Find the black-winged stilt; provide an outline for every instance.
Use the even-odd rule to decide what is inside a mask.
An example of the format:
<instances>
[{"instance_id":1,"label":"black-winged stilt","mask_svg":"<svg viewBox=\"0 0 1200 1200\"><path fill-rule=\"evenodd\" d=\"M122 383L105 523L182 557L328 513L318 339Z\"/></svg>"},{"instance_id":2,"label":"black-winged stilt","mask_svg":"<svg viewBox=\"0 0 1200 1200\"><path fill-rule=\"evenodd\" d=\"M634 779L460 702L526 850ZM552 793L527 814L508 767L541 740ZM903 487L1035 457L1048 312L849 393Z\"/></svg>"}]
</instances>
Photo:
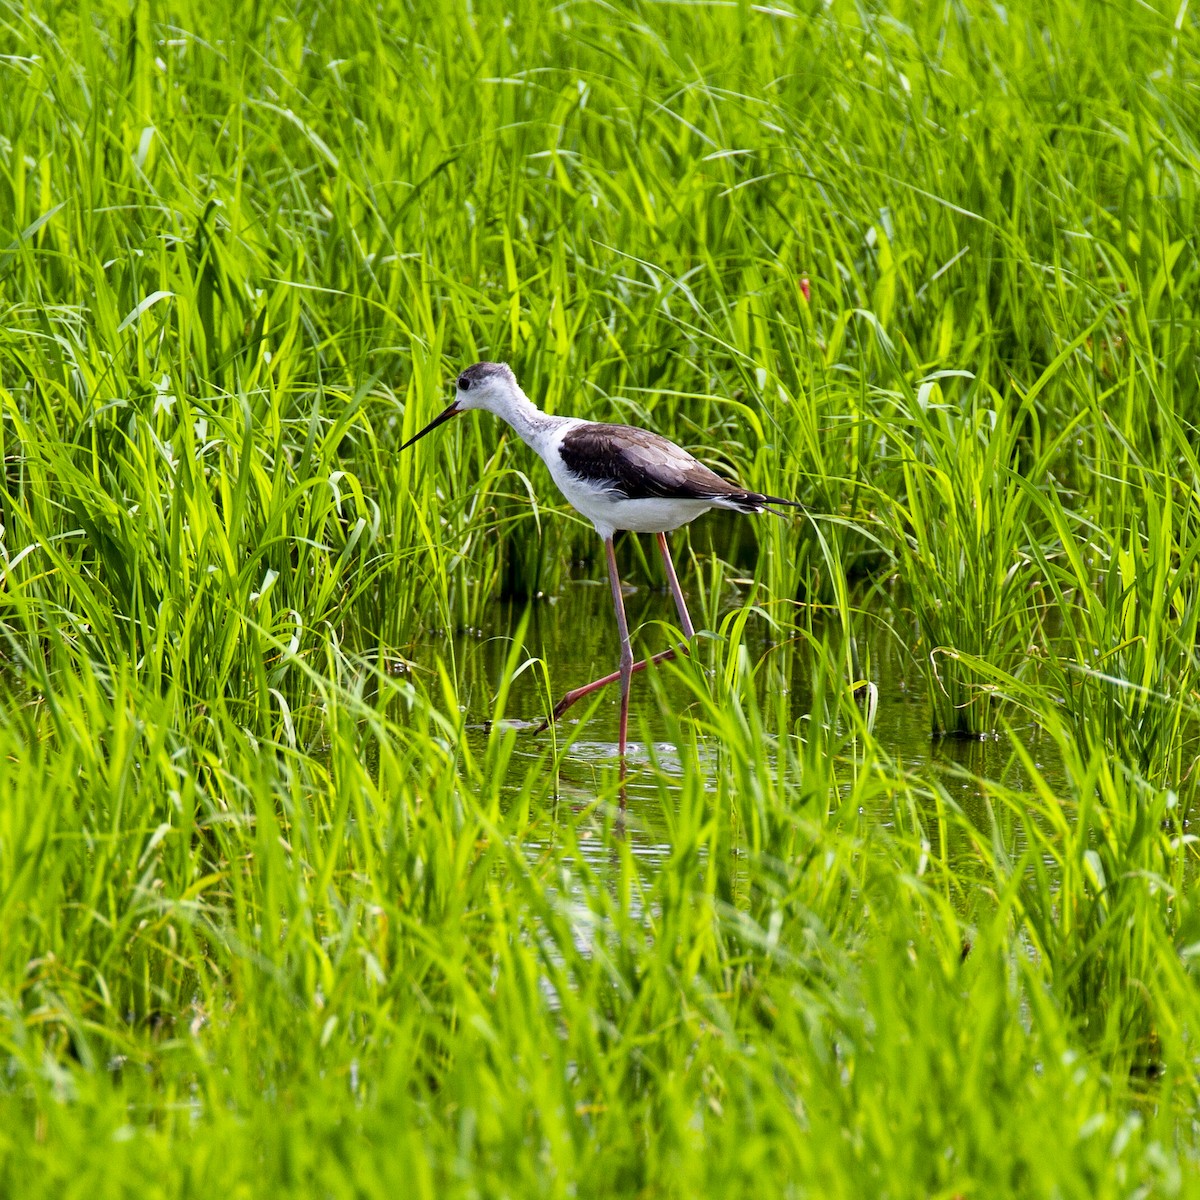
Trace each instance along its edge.
<instances>
[{"instance_id":1,"label":"black-winged stilt","mask_svg":"<svg viewBox=\"0 0 1200 1200\"><path fill-rule=\"evenodd\" d=\"M686 639L695 633L667 546L666 533L717 507L748 513L774 511L773 506L801 507L796 501L755 493L723 479L665 437L636 427L548 415L537 408L521 390L511 369L504 363L479 362L458 375L456 399L441 414L400 447L402 451L453 416L472 409L484 409L503 419L545 462L555 483L570 503L593 523L604 542L621 644L620 670L567 692L541 729L556 721L572 704L594 691L619 680L621 684L619 743L623 772L627 741L630 682L634 672L689 651L685 644L634 663L614 549L614 535L618 530L655 534Z\"/></svg>"}]
</instances>

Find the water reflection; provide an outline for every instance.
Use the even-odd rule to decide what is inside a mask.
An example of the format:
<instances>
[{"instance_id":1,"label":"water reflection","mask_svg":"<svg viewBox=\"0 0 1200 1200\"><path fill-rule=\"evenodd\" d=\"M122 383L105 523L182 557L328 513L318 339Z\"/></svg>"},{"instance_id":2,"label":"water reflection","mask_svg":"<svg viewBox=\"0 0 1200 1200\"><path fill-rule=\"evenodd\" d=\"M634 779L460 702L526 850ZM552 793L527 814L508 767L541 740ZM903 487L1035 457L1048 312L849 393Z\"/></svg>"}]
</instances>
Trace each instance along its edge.
<instances>
[{"instance_id":1,"label":"water reflection","mask_svg":"<svg viewBox=\"0 0 1200 1200\"><path fill-rule=\"evenodd\" d=\"M482 757L497 718L516 734L506 762L506 791L515 803L544 770L554 771L553 809L522 840L528 861L557 860L561 874L547 889L547 898L562 907L580 954L590 955L600 917L585 876L616 887L629 859L644 879L654 879L675 852L673 830L681 808L705 794L728 803L726 745L688 722L686 713L696 703L694 663L657 669L654 681L635 675L631 701L627 778L619 784L619 687L610 687L567 712L553 732L535 732L565 691L613 671L619 660L619 640L607 586L589 577L568 582L557 597L531 606L496 602L480 618L484 633L434 637L413 652L417 660L452 659L473 753ZM1019 794L1031 787L1007 737L965 741L931 738L931 715L919 666L892 629L886 600L864 601L855 639L879 691L873 737L898 770L919 781L913 790L878 787L875 811L860 810L862 820L885 826L902 819L906 837L917 833L963 883L976 878L985 892L974 837L959 819L943 826L938 804L918 784L936 776L975 830L996 834L1015 857L1026 850L1026 826L1014 808L996 802L978 780L994 781ZM761 739L770 771L800 782L795 805L828 802L823 783L811 799L804 795L801 738L808 739L814 709L822 711L814 680L822 659L841 663L836 619L812 623L810 639L752 613L742 637L752 661L766 666L757 675L760 702L778 736ZM671 643L673 606L669 592L644 585L626 586L625 603L637 656L653 654ZM1066 784L1049 739L1030 725L1014 730L1040 772L1057 791ZM744 607L745 597L729 586L722 604L708 610L711 624ZM527 657L542 661L511 679L504 713L493 711L507 671ZM966 914L983 893L968 885L956 892ZM628 892L629 917L642 919L640 888ZM701 639L695 653L701 664L721 661ZM699 846L692 870L707 871L708 849ZM694 596L702 585L694 578L683 579L684 590ZM729 865L733 889L741 872L736 855ZM793 609L797 624L808 615Z\"/></svg>"},{"instance_id":2,"label":"water reflection","mask_svg":"<svg viewBox=\"0 0 1200 1200\"><path fill-rule=\"evenodd\" d=\"M514 639L526 619L523 652L546 663L546 669L523 670L511 683L504 721L518 731L509 771L515 787L556 737L559 798L587 806L607 793L615 798L613 783L618 767L619 688L615 685L580 703L562 718L555 733L534 733L555 702L569 689L614 670L619 658L618 636L606 584L588 577L570 581L558 596L530 607L496 602L483 615L484 634L438 638L427 650L453 655L474 749L483 748ZM879 744L899 765L918 774L936 774L971 818L985 828L989 819L986 800L972 776L998 781L1019 792L1030 785L1007 737L970 741L931 738L931 717L922 674L879 611L855 634L879 691L874 734ZM716 772L715 751L702 742L681 747L672 738L671 727L695 700L686 679L671 667L657 670L658 691L642 676L635 676L631 703L628 792L631 830L637 830L637 845L655 846L666 843L660 815L662 787L694 770L705 780ZM779 644L779 632L760 616L750 616L743 640L756 663L770 654L771 669L761 671L762 686L785 690L788 730L810 714L816 651L801 638ZM637 655L652 654L671 643L673 606L667 589L626 585L625 602ZM1063 781L1050 740L1031 724L1016 731L1040 771L1056 786ZM723 611L737 610L743 602L732 590ZM699 581L684 578L684 591L695 595ZM836 638L831 628L814 631ZM877 819L891 819L882 808Z\"/></svg>"}]
</instances>

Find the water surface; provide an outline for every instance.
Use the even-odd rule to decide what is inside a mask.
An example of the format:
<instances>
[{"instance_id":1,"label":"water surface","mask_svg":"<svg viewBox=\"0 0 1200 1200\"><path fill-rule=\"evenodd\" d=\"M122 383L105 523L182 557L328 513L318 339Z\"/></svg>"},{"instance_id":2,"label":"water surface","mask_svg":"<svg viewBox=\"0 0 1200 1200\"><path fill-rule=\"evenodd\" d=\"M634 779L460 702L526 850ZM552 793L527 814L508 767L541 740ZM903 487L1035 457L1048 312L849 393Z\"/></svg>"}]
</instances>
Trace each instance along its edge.
<instances>
[{"instance_id":1,"label":"water surface","mask_svg":"<svg viewBox=\"0 0 1200 1200\"><path fill-rule=\"evenodd\" d=\"M556 700L564 691L617 669L619 642L607 579L581 568L558 595L529 604L494 602L483 611L480 629L454 635L431 635L413 654L428 661L434 652L453 656L473 750L483 750L495 698L524 620L522 658L540 658L547 664ZM889 627L887 604L876 596L864 603L864 611L882 619L863 621L857 639L879 693L874 733L883 751L917 776L935 774L972 819L985 828L988 818L978 778L1000 781L1017 790L1029 786L1005 736L973 741L933 738L924 677L911 652ZM626 832L633 853L651 861L669 852L669 835L662 808L663 783L692 774L711 781L716 751L708 743L676 745L664 711L682 715L695 700L686 680L671 666L659 669L660 691L643 674L633 677ZM617 758L619 687L615 685L571 708L560 723L557 792L559 800L581 809L593 804L612 778ZM793 736L810 712L812 653L799 639L784 643L764 618L751 616L743 639L756 662L768 653L777 656L774 670L759 673L765 687L787 680L788 735ZM505 717L519 728L509 771L512 791L526 778L532 762L546 754L551 735L533 732L552 704L540 666L522 671L512 683ZM670 593L634 578L626 584L625 604L638 658L666 648L676 616ZM1041 771L1056 785L1062 780L1051 743L1031 724L1017 730ZM696 576L681 571L681 582L699 628ZM721 616L745 603L735 587L729 586ZM865 814L885 824L893 816L883 801L877 812Z\"/></svg>"}]
</instances>

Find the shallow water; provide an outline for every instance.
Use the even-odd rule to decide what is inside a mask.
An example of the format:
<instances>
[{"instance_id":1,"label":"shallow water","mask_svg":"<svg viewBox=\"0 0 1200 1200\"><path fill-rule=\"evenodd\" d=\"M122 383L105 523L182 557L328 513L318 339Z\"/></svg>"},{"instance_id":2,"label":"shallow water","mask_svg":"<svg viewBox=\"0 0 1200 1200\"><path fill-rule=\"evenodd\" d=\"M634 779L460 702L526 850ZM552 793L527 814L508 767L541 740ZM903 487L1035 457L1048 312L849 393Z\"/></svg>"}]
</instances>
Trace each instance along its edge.
<instances>
[{"instance_id":1,"label":"shallow water","mask_svg":"<svg viewBox=\"0 0 1200 1200\"><path fill-rule=\"evenodd\" d=\"M419 659L452 654L473 749L481 750L487 738L494 700L523 620L527 620L521 658L542 658L552 679L553 701L541 666L523 670L512 683L504 719L519 731L508 771L514 792L526 777L531 763L548 752L551 734L534 732L554 701L566 690L615 670L619 659L618 635L607 581L581 571L557 596L526 606L498 601L483 611L481 629L452 637L437 634L411 652ZM878 632L857 638L879 692L874 734L883 750L916 775L936 775L972 819L985 828L988 818L977 776L1021 791L1028 783L1005 736L976 741L933 738L924 678L911 653L881 621L863 623ZM714 775L713 749L672 742L662 703L678 715L694 700L686 680L670 667L659 670L660 692L642 674L633 678L625 829L632 852L646 862L660 859L670 851L669 835L662 802L663 785L694 772L706 780ZM617 754L619 687L614 685L570 710L559 724L558 800L581 810L593 804L606 786L610 795ZM638 584L636 577L626 585L625 605L638 656L666 648L676 613L668 591ZM751 616L743 639L755 661L769 651L790 656L781 669L761 676L792 680L788 701L790 730L809 712L808 676L812 655L793 648L776 646L766 620ZM1052 787L1061 783L1061 773L1048 740L1030 725L1016 731ZM690 573L680 577L686 596L695 598L701 582ZM732 587L720 615L741 605ZM873 816L883 824L893 819L890 808L881 807ZM597 823L597 866L607 853ZM699 626L698 602L689 604Z\"/></svg>"}]
</instances>

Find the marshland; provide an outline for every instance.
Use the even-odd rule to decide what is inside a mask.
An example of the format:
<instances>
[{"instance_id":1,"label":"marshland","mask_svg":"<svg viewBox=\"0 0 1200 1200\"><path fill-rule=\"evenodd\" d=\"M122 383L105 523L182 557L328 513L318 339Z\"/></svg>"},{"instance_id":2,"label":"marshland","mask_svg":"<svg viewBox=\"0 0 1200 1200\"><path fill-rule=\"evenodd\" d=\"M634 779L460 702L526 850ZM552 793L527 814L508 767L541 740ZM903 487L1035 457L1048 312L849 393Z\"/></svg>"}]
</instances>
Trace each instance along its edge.
<instances>
[{"instance_id":1,"label":"marshland","mask_svg":"<svg viewBox=\"0 0 1200 1200\"><path fill-rule=\"evenodd\" d=\"M1200 1195L1200 916L1194 812L1200 727L1200 12L1184 3L650 2L311 3L0 3L0 1196L521 1196L1102 1197ZM400 455L397 449L448 404L457 372L481 358L505 362L547 411L646 426L753 489L803 502L789 518L711 513L671 539L697 631L691 655L635 678L626 787L620 782L615 691L593 695L545 734L533 731L564 691L617 666L602 544L529 450L488 414L466 414ZM680 638L652 539L625 535L616 546L639 656Z\"/></svg>"}]
</instances>

